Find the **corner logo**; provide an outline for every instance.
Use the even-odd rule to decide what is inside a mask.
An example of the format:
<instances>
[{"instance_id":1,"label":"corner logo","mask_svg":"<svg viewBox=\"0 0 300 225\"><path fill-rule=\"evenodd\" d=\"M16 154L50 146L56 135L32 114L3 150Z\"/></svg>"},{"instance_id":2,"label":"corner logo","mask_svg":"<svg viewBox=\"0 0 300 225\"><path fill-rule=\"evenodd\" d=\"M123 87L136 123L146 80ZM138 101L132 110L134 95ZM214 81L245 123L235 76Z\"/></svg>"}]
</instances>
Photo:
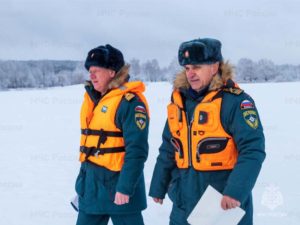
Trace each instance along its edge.
<instances>
[{"instance_id":1,"label":"corner logo","mask_svg":"<svg viewBox=\"0 0 300 225\"><path fill-rule=\"evenodd\" d=\"M261 204L265 206L271 210L273 210L284 203L283 197L281 191L280 193L279 187L276 186L272 184L272 185L267 186L264 191L262 197Z\"/></svg>"}]
</instances>

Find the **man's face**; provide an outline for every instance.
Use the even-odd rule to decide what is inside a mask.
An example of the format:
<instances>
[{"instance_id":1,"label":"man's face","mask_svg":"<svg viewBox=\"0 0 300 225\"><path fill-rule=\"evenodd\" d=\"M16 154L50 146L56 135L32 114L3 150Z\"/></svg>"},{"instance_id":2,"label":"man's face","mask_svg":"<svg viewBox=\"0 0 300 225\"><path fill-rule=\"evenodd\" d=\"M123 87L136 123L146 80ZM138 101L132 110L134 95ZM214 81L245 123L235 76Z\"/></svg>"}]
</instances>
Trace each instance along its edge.
<instances>
[{"instance_id":1,"label":"man's face","mask_svg":"<svg viewBox=\"0 0 300 225\"><path fill-rule=\"evenodd\" d=\"M113 71L113 70L95 66L91 66L89 69L90 77L92 83L94 87L94 89L103 94L107 91L108 87L108 85L115 75L115 71Z\"/></svg>"},{"instance_id":2,"label":"man's face","mask_svg":"<svg viewBox=\"0 0 300 225\"><path fill-rule=\"evenodd\" d=\"M219 63L214 63L216 64L212 64L194 65L185 65L185 71L188 82L193 90L198 91L199 91L203 88L209 85L213 77L217 72L218 71Z\"/></svg>"}]
</instances>

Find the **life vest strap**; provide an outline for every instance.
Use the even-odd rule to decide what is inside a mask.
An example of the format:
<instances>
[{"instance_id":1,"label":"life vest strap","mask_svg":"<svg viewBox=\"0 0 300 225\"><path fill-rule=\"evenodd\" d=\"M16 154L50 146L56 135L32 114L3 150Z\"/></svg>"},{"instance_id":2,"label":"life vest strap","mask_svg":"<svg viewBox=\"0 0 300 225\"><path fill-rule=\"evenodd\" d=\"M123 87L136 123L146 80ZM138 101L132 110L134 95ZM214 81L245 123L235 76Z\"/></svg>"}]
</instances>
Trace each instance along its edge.
<instances>
[{"instance_id":1,"label":"life vest strap","mask_svg":"<svg viewBox=\"0 0 300 225\"><path fill-rule=\"evenodd\" d=\"M101 130L85 129L81 129L81 134L84 135L92 135L101 136L103 135L107 137L107 136L112 137L123 137L123 133L122 132L114 131L107 131Z\"/></svg>"},{"instance_id":2,"label":"life vest strap","mask_svg":"<svg viewBox=\"0 0 300 225\"><path fill-rule=\"evenodd\" d=\"M125 147L117 147L105 148L101 148L89 147L81 146L79 151L86 154L86 159L90 156L94 155L92 156L98 157L99 155L103 155L109 153L118 153L125 152Z\"/></svg>"}]
</instances>

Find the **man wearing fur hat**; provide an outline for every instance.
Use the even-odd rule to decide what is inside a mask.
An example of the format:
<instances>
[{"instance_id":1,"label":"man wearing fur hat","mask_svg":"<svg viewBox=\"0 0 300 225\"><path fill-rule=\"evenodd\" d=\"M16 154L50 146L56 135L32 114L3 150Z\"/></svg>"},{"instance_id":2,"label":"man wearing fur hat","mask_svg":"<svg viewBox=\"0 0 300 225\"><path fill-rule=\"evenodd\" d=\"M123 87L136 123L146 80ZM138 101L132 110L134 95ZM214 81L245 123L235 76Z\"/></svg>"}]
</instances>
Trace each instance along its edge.
<instances>
[{"instance_id":1,"label":"man wearing fur hat","mask_svg":"<svg viewBox=\"0 0 300 225\"><path fill-rule=\"evenodd\" d=\"M114 225L144 225L141 210L146 209L146 200L143 170L148 153L148 134L149 118L147 102L143 94L145 87L141 81L128 82L129 65L125 64L122 53L110 45L105 45L92 49L88 54L85 65L90 74L90 81L86 81L84 98L81 110L80 120L81 126L80 154L81 168L75 184L75 188L79 198L79 211L77 225L107 225L110 217Z\"/></svg>"},{"instance_id":2,"label":"man wearing fur hat","mask_svg":"<svg viewBox=\"0 0 300 225\"><path fill-rule=\"evenodd\" d=\"M221 52L221 42L215 39L205 38L182 43L179 49L179 64L184 67L183 72L179 73L175 79L171 102L168 106L168 118L163 133L163 142L160 148L151 183L149 195L153 197L154 201L161 204L167 192L173 204L170 220L170 225L188 225L187 219L190 214L209 184L224 195L219 206L226 210L240 206L247 212L238 225L248 225L253 224L252 216L253 212L251 191L259 174L265 155L263 130L256 107L252 98L243 91L232 81L232 68L230 64L224 62Z\"/></svg>"}]
</instances>

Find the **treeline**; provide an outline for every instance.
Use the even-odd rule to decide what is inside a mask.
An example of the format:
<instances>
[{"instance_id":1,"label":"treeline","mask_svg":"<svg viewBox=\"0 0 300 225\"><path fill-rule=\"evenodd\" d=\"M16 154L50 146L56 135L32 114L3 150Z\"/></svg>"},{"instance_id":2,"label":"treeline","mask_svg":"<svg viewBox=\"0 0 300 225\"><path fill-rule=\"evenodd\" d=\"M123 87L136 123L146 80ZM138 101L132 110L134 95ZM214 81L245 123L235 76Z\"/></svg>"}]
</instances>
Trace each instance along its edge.
<instances>
[{"instance_id":1,"label":"treeline","mask_svg":"<svg viewBox=\"0 0 300 225\"><path fill-rule=\"evenodd\" d=\"M241 58L238 62L235 69L236 75L236 80L240 82L246 83L251 82L283 82L300 81L300 65L289 65L291 64L278 65L274 64L271 60L266 59L262 59L256 62L250 59L246 58Z\"/></svg>"},{"instance_id":2,"label":"treeline","mask_svg":"<svg viewBox=\"0 0 300 225\"><path fill-rule=\"evenodd\" d=\"M83 83L88 77L88 73L85 69L82 61L68 61L48 60L26 61L15 61L9 60L7 61L0 61L0 89L29 88L38 88L73 85ZM276 65L271 60L263 59L256 62L246 58L241 58L235 66L235 79L239 82L273 82L296 81L300 81L300 65L292 65L288 64L282 65ZM138 80L154 82L159 81L172 81L176 73L182 69L178 64L177 60L175 57L167 67L161 67L157 59L148 60L143 62L137 59L132 59L128 62L131 66L130 73L132 80Z\"/></svg>"},{"instance_id":3,"label":"treeline","mask_svg":"<svg viewBox=\"0 0 300 225\"><path fill-rule=\"evenodd\" d=\"M0 61L0 89L23 88L39 88L59 86L63 86L82 83L85 78L85 72L83 69L83 63L78 61L63 61L49 60L27 61Z\"/></svg>"}]
</instances>

